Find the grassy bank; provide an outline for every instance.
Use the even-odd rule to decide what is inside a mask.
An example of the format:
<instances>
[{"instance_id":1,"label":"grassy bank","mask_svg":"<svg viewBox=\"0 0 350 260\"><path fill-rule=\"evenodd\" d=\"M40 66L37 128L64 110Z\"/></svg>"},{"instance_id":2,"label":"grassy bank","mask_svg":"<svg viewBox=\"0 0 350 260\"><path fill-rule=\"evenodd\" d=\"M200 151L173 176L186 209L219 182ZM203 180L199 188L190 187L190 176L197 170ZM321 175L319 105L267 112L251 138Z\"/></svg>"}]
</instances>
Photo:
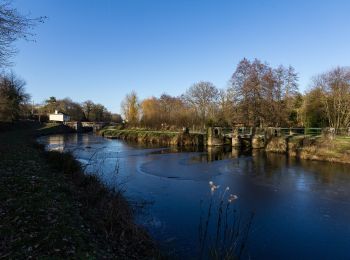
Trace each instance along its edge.
<instances>
[{"instance_id":1,"label":"grassy bank","mask_svg":"<svg viewBox=\"0 0 350 260\"><path fill-rule=\"evenodd\" d=\"M335 162L346 163L350 163L350 137L337 137L332 140L325 138L319 137L321 138L308 139L304 139L302 144L302 148L299 150L298 155L301 159L317 160Z\"/></svg>"},{"instance_id":2,"label":"grassy bank","mask_svg":"<svg viewBox=\"0 0 350 260\"><path fill-rule=\"evenodd\" d=\"M42 128L39 124L28 123L15 126L10 130L0 132L0 207L0 258L43 258L47 257L92 258L126 258L130 259L151 258L157 255L157 251L146 232L134 224L131 210L128 204L121 194L108 191L95 177L85 175L82 171L79 163L69 154L63 154L56 152L45 152L43 148L35 142L35 136L43 134L51 134L70 130L61 126L51 126Z\"/></svg>"},{"instance_id":3,"label":"grassy bank","mask_svg":"<svg viewBox=\"0 0 350 260\"><path fill-rule=\"evenodd\" d=\"M350 163L350 137L336 137L332 139L320 136L316 137L308 136L295 136L291 137L277 137L270 139L266 147L266 151L271 152L283 153L287 153L291 156L297 157L302 159L324 161L344 163Z\"/></svg>"},{"instance_id":4,"label":"grassy bank","mask_svg":"<svg viewBox=\"0 0 350 260\"><path fill-rule=\"evenodd\" d=\"M199 134L184 134L179 132L163 131L157 131L137 129L121 129L105 128L100 131L99 134L107 138L116 139L120 139L135 142L149 144L154 144L170 146L170 145L179 146L199 146L204 145L204 139L203 135Z\"/></svg>"}]
</instances>

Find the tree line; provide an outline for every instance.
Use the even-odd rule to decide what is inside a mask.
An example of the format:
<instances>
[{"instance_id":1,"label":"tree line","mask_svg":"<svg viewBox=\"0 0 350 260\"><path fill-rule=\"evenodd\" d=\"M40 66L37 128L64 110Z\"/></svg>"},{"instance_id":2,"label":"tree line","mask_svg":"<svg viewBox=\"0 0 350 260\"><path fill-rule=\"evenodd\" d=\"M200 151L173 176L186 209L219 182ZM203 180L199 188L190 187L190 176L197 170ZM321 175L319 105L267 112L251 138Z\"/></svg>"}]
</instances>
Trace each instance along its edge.
<instances>
[{"instance_id":1,"label":"tree line","mask_svg":"<svg viewBox=\"0 0 350 260\"><path fill-rule=\"evenodd\" d=\"M261 127L269 126L280 127L322 127L345 128L350 127L350 67L338 67L313 77L311 88L304 94L299 92L298 75L292 66L285 67L281 65L275 68L257 59L253 60L242 59L230 77L228 87L224 89L217 88L213 83L205 81L198 82L189 87L182 95L174 96L163 94L159 97L152 97L140 100L134 90L126 96L121 105L121 109L125 120L129 126L170 129L171 128L190 127L201 129L211 125L226 126L231 126L235 125ZM58 99L51 97L39 106L35 106L29 102L31 96L24 90L25 82L13 73L1 72L0 77L0 121L13 121L22 118L31 118L35 115L42 117L57 110L69 114L73 120L100 121L109 121L122 122L121 115L110 113L102 104L96 104L89 100L82 103L75 102L68 98ZM45 17L33 18L22 14L8 2L0 3L0 66L3 70L8 68L11 63L11 58L17 51L13 43L19 39L31 40L34 36L33 29L37 24L45 21Z\"/></svg>"},{"instance_id":2,"label":"tree line","mask_svg":"<svg viewBox=\"0 0 350 260\"><path fill-rule=\"evenodd\" d=\"M214 125L218 126L291 127L323 127L346 128L350 127L350 68L344 67L339 67L316 76L312 81L312 86L306 93L301 94L298 89L298 77L294 68L281 66L274 68L256 59L252 61L243 58L237 66L230 79L227 89L218 89L213 83L201 81L192 85L181 95L177 97L163 94L159 97L152 97L140 100L134 90L122 102L121 108L125 121L129 126L159 129L176 129L187 127L202 129ZM30 95L25 92L25 82L12 72L0 74L0 121L13 121L22 118L40 118L45 121L48 115L56 110L66 113L75 121L100 121L121 123L123 121L121 115L112 113L104 106L88 100L82 103L74 102L70 98L58 99L51 97L46 100L40 106L29 103Z\"/></svg>"},{"instance_id":3,"label":"tree line","mask_svg":"<svg viewBox=\"0 0 350 260\"><path fill-rule=\"evenodd\" d=\"M50 97L49 99L45 100L43 104L35 106L33 114L41 117L47 120L47 116L57 111L62 112L70 116L71 120L76 121L82 121L105 122L111 122L122 123L122 119L120 115L111 113L104 105L88 100L81 103L75 102L68 98L61 99L57 99L54 97Z\"/></svg>"},{"instance_id":4,"label":"tree line","mask_svg":"<svg viewBox=\"0 0 350 260\"><path fill-rule=\"evenodd\" d=\"M94 121L121 122L122 120L120 115L109 112L106 107L100 104L96 104L90 100L80 103L75 102L68 98L62 99L58 99L51 97L45 101L40 105L35 105L30 103L30 95L25 90L25 81L12 72L6 73L11 64L11 59L17 51L13 43L19 39L23 39L29 41L33 40L34 36L33 29L37 24L45 21L46 17L41 17L33 18L27 15L21 14L17 9L12 6L10 1L0 2L0 67L4 70L0 75L0 121L15 121L22 118L27 119L32 119L39 118L43 121L48 120L48 115L56 110L70 115L71 119L77 121Z\"/></svg>"},{"instance_id":5,"label":"tree line","mask_svg":"<svg viewBox=\"0 0 350 260\"><path fill-rule=\"evenodd\" d=\"M182 94L178 96L171 96L163 93L160 97L149 97L140 101L135 90L128 94L124 99L121 105L121 111L126 121L130 126L152 128L178 129L182 127L188 127L199 129L214 125L218 126L275 127L323 127L346 128L350 127L350 69L346 67L338 67L329 71L316 76L312 80L312 87L304 94L299 92L298 75L292 66L286 67L282 65L274 68L267 63L257 59L249 60L244 58L238 64L231 77L227 88L219 89L212 82L201 81L192 85Z\"/></svg>"},{"instance_id":6,"label":"tree line","mask_svg":"<svg viewBox=\"0 0 350 260\"><path fill-rule=\"evenodd\" d=\"M25 82L12 72L5 74L7 73L0 74L0 121L8 121L6 122L15 121L21 119L27 119L38 120L44 122L49 120L49 114L56 112L54 111L62 112L70 116L71 120L76 121L111 122L122 123L122 117L118 114L114 114L107 110L107 108L101 104L95 103L90 100L80 103L72 101L70 98L58 99L51 97L46 100L41 104L34 104L30 102L30 95L24 90Z\"/></svg>"}]
</instances>

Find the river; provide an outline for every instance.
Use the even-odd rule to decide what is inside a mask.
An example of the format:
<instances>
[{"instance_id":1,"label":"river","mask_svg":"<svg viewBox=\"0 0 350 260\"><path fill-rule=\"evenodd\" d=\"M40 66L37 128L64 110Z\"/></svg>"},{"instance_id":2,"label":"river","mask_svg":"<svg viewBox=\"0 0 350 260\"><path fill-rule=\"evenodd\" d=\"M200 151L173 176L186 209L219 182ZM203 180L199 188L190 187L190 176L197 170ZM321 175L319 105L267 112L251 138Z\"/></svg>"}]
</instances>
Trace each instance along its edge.
<instances>
[{"instance_id":1,"label":"river","mask_svg":"<svg viewBox=\"0 0 350 260\"><path fill-rule=\"evenodd\" d=\"M203 207L214 195L210 192L209 181L221 186L216 192L222 195L224 188L229 187L229 192L238 196L233 206L238 209L243 219L248 218L253 211L254 215L243 258L264 259L350 259L350 166L332 163L298 160L277 154L271 154L257 150L242 152L227 147L204 150L181 150L173 148L147 147L118 140L111 140L90 134L72 134L39 137L39 142L45 144L48 150L71 151L82 164L87 166L87 173L97 173L103 182L112 188L117 187L125 191L125 195L136 210L136 218L172 257L189 258L198 255L198 233L199 221L203 213Z\"/></svg>"}]
</instances>

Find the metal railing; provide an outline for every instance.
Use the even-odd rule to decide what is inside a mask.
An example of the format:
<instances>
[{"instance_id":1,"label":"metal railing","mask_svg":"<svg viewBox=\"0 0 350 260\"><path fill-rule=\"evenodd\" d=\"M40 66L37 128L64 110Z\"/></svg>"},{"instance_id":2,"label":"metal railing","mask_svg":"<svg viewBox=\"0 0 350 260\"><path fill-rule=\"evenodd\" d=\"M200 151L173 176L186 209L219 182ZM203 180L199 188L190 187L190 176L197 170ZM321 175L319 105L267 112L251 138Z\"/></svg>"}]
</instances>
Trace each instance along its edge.
<instances>
[{"instance_id":1,"label":"metal railing","mask_svg":"<svg viewBox=\"0 0 350 260\"><path fill-rule=\"evenodd\" d=\"M252 127L236 127L238 128L223 127L221 131L222 135L230 135L235 132L242 136L255 134L260 135L267 133L267 131L272 131L270 132L273 136L275 134L279 136L287 136L291 135L296 136L303 136L301 135L310 136L318 136L329 133L338 136L346 136L350 137L350 128L340 128L336 129L332 128L314 128L304 127L306 128L301 127L281 128L276 127L258 128L253 129ZM198 131L189 131L192 133L206 134L206 130L200 130Z\"/></svg>"}]
</instances>

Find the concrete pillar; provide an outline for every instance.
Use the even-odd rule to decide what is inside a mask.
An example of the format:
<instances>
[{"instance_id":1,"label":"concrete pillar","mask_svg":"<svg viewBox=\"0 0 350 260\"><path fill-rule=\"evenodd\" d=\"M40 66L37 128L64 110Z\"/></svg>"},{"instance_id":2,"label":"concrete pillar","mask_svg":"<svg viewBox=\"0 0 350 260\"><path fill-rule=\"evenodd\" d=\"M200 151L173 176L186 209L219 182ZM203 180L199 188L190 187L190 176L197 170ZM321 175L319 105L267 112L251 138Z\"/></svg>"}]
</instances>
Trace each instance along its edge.
<instances>
[{"instance_id":1,"label":"concrete pillar","mask_svg":"<svg viewBox=\"0 0 350 260\"><path fill-rule=\"evenodd\" d=\"M236 147L237 148L242 146L242 144L241 137L239 136L233 136L232 139L232 147Z\"/></svg>"},{"instance_id":2,"label":"concrete pillar","mask_svg":"<svg viewBox=\"0 0 350 260\"><path fill-rule=\"evenodd\" d=\"M232 137L232 147L238 148L242 146L241 137L240 137L238 128L234 128L233 130Z\"/></svg>"},{"instance_id":3,"label":"concrete pillar","mask_svg":"<svg viewBox=\"0 0 350 260\"><path fill-rule=\"evenodd\" d=\"M75 126L76 132L81 133L82 131L82 123L78 121L78 122L75 123Z\"/></svg>"},{"instance_id":4,"label":"concrete pillar","mask_svg":"<svg viewBox=\"0 0 350 260\"><path fill-rule=\"evenodd\" d=\"M215 146L224 145L224 138L222 134L222 128L220 127L210 127L208 128L207 137L207 145L210 146Z\"/></svg>"}]
</instances>

